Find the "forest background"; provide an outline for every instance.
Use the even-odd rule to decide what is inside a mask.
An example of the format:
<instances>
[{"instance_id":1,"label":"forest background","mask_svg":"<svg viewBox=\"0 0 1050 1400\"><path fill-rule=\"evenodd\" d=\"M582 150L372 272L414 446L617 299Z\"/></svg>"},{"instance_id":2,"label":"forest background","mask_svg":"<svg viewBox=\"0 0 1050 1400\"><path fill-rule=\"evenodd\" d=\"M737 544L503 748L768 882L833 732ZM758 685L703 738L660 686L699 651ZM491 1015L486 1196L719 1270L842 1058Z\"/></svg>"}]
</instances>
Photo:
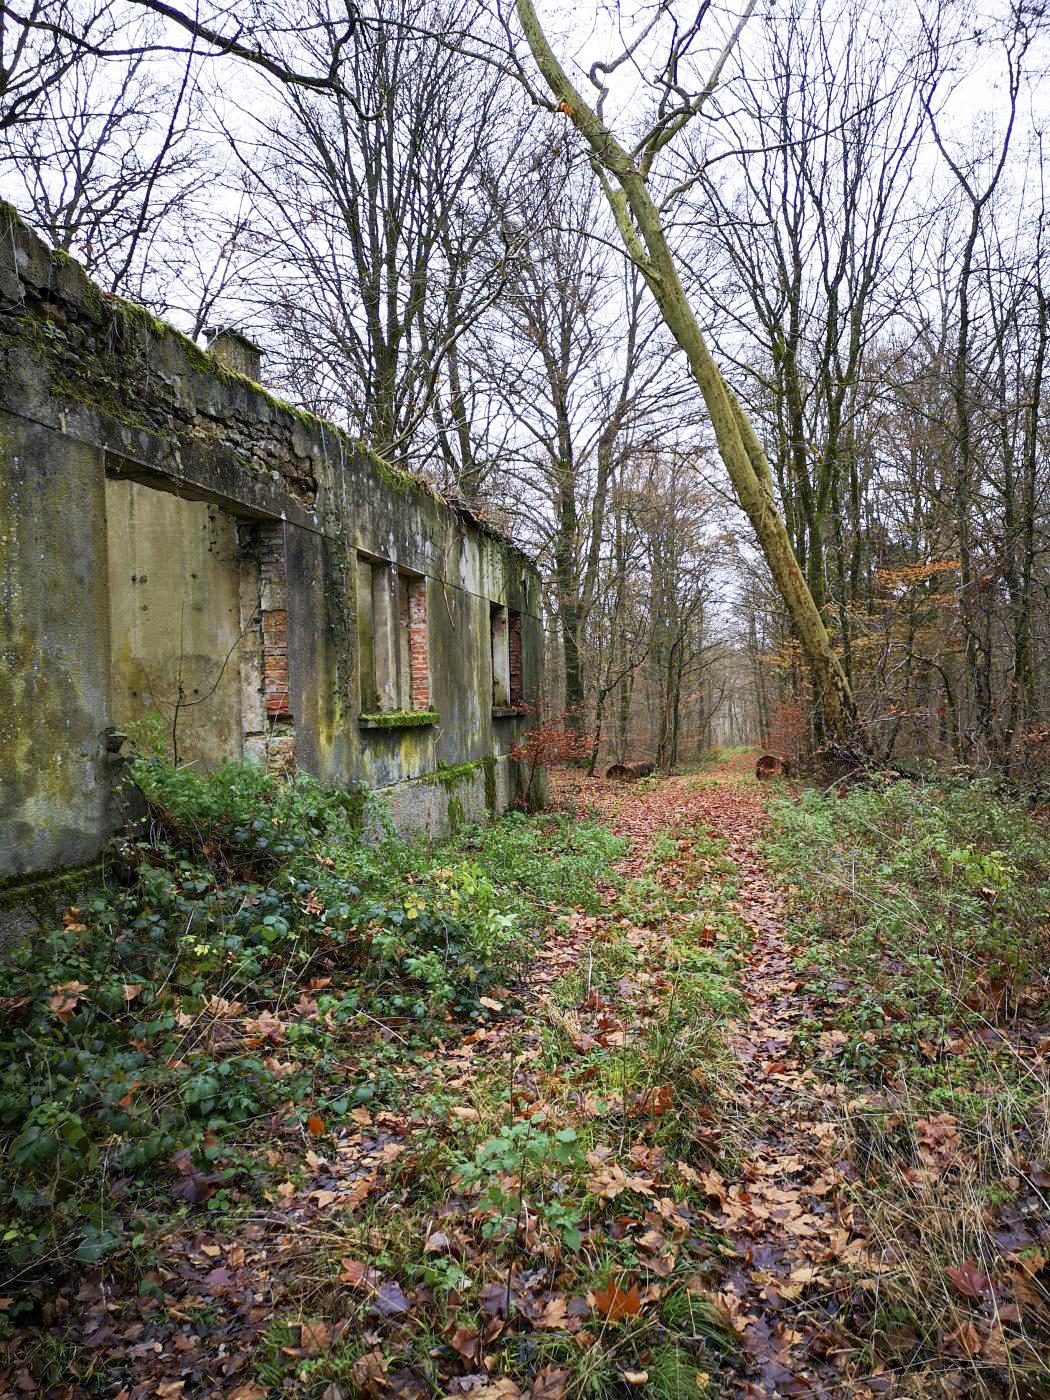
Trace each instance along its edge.
<instances>
[{"instance_id":1,"label":"forest background","mask_svg":"<svg viewBox=\"0 0 1050 1400\"><path fill-rule=\"evenodd\" d=\"M481 0L391 0L377 9L343 0L272 0L184 9L154 0L27 0L0 6L0 189L42 235L81 262L106 291L141 303L195 337L231 325L262 345L268 386L346 427L396 464L421 473L515 537L542 567L549 634L547 706L585 732L580 746L603 760L650 759L667 768L718 744L752 743L794 754L826 739L823 707L764 547L732 491L704 404L637 258L629 256L572 107L536 80L514 7ZM1037 781L1050 754L1047 345L1046 4L1023 0L962 4L920 0L893 13L866 0L721 3L545 12L542 23L569 76L627 134L657 136L649 184L689 307L766 452L775 509L847 681L867 744L886 760L959 763Z\"/></svg>"}]
</instances>

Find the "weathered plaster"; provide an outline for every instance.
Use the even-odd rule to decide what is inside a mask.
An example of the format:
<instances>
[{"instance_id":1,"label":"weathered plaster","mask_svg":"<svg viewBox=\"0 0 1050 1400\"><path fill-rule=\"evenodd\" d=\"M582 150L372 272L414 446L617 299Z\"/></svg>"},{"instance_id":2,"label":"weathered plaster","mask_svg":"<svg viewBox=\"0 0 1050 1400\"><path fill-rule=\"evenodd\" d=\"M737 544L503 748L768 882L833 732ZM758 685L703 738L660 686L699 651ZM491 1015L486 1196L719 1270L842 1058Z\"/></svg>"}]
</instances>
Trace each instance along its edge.
<instances>
[{"instance_id":1,"label":"weathered plaster","mask_svg":"<svg viewBox=\"0 0 1050 1400\"><path fill-rule=\"evenodd\" d=\"M235 519L213 504L191 501L134 482L107 479L106 498L113 724L122 729L155 713L177 717L179 760L213 768L240 751L244 729L238 650L241 636L241 572Z\"/></svg>"},{"instance_id":2,"label":"weathered plaster","mask_svg":"<svg viewBox=\"0 0 1050 1400\"><path fill-rule=\"evenodd\" d=\"M289 755L293 730L296 762L326 783L382 787L407 825L430 831L504 805L515 795L515 767L504 758L527 719L492 715L490 608L494 602L522 613L527 700L539 696L543 647L536 570L511 544L412 476L394 469L335 427L287 405L140 309L101 293L73 261L53 254L0 205L0 580L3 620L0 690L0 781L5 821L0 839L0 880L91 861L120 817L112 798L114 764L106 733L126 721L143 694L142 678L168 693L181 677L200 693L233 644L230 675L179 731L200 763ZM358 554L384 563L391 608L398 615L397 567L425 582L432 722L378 729L357 723L361 713L402 703L391 676L405 661L389 643L374 670L383 692L361 706L362 651L377 642L358 606ZM289 718L275 721L259 703L266 658L252 611L267 604L249 544L250 535L283 530ZM433 775L477 763L459 794Z\"/></svg>"}]
</instances>

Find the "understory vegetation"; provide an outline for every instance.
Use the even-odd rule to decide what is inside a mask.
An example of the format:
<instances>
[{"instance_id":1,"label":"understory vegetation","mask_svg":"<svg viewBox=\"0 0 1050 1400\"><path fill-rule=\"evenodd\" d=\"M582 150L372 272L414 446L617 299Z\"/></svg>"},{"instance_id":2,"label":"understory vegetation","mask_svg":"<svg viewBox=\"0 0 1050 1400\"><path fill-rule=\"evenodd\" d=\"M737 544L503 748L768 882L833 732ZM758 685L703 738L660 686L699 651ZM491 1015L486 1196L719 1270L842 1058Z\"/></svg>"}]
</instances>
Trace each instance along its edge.
<instances>
[{"instance_id":1,"label":"understory vegetation","mask_svg":"<svg viewBox=\"0 0 1050 1400\"><path fill-rule=\"evenodd\" d=\"M509 816L436 843L398 839L375 800L233 767L208 777L137 759L147 816L114 850L104 889L30 946L4 953L2 1121L4 1219L0 1383L54 1400L91 1396L330 1400L467 1395L479 1400L580 1400L780 1394L1027 1397L1045 1395L1050 1341L1047 909L1050 905L1050 841L1042 817L977 783L947 789L900 783L855 789L843 798L758 791L748 754L728 754L683 777L624 785L556 774L553 811Z\"/></svg>"},{"instance_id":2,"label":"understory vegetation","mask_svg":"<svg viewBox=\"0 0 1050 1400\"><path fill-rule=\"evenodd\" d=\"M134 765L149 814L115 853L104 891L30 946L5 953L4 1058L0 1111L4 1140L4 1354L22 1381L62 1395L173 1394L172 1354L187 1394L279 1395L440 1394L465 1374L548 1395L629 1393L644 1372L659 1395L705 1394L706 1378L735 1343L713 1287L721 1240L702 1220L698 1165L720 1158L718 1098L732 1074L723 1025L735 1011L742 927L729 909L734 874L713 843L692 831L662 835L633 879L614 867L626 844L584 812L510 816L438 844L398 840L372 802L236 767L205 777L149 759Z\"/></svg>"},{"instance_id":3,"label":"understory vegetation","mask_svg":"<svg viewBox=\"0 0 1050 1400\"><path fill-rule=\"evenodd\" d=\"M1046 1265L1050 1209L1050 1091L1047 1074L1050 1000L1050 839L1043 816L978 782L947 788L898 783L854 791L838 802L812 792L772 803L768 854L794 887L790 931L801 1006L794 1043L837 1087L848 1160L848 1195L877 1260L877 1277L852 1291L853 1326L868 1339L869 1358L889 1367L919 1367L933 1358L963 1360L973 1394L1045 1395L1050 1326Z\"/></svg>"},{"instance_id":4,"label":"understory vegetation","mask_svg":"<svg viewBox=\"0 0 1050 1400\"><path fill-rule=\"evenodd\" d=\"M0 1089L0 1123L6 1139L3 1195L15 1218L2 1235L8 1273L44 1281L71 1262L92 1263L141 1243L157 1187L149 1169L179 1156L176 1195L190 1205L244 1201L253 1170L244 1149L258 1133L320 1134L362 1103L382 1103L393 1084L385 1062L490 1014L479 1000L496 983L513 986L521 979L531 930L554 894L594 904L594 881L618 843L599 827L568 828L558 817L532 822L516 815L457 844L435 847L398 841L360 795L323 791L306 776L285 784L248 765L205 776L151 759L136 762L134 775L150 807L140 833L117 848L104 891L83 908L71 907L50 935L5 952L5 1052ZM365 819L377 824L379 840L361 840Z\"/></svg>"}]
</instances>

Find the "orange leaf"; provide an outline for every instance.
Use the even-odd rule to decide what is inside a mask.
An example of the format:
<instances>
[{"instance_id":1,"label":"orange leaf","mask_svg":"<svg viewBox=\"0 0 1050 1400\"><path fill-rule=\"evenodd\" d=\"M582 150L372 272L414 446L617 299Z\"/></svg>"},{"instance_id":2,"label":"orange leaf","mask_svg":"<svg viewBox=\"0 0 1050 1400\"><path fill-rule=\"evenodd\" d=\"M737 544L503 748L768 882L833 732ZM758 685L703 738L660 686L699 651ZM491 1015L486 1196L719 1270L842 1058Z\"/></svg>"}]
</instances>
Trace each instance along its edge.
<instances>
[{"instance_id":1,"label":"orange leaf","mask_svg":"<svg viewBox=\"0 0 1050 1400\"><path fill-rule=\"evenodd\" d=\"M350 1258L341 1258L340 1263L343 1269L338 1279L353 1286L359 1286L367 1282L370 1274L369 1266L362 1261Z\"/></svg>"},{"instance_id":2,"label":"orange leaf","mask_svg":"<svg viewBox=\"0 0 1050 1400\"><path fill-rule=\"evenodd\" d=\"M669 1084L665 1084L654 1087L645 1106L651 1115L660 1115L673 1107L675 1095L673 1085Z\"/></svg>"},{"instance_id":3,"label":"orange leaf","mask_svg":"<svg viewBox=\"0 0 1050 1400\"><path fill-rule=\"evenodd\" d=\"M945 1273L961 1294L972 1299L979 1299L988 1291L989 1281L968 1259L964 1259L962 1266L958 1268L952 1267L946 1268Z\"/></svg>"},{"instance_id":4,"label":"orange leaf","mask_svg":"<svg viewBox=\"0 0 1050 1400\"><path fill-rule=\"evenodd\" d=\"M473 1363L477 1361L479 1353L479 1334L474 1330L464 1325L456 1329L451 1339L451 1346L467 1361Z\"/></svg>"},{"instance_id":5,"label":"orange leaf","mask_svg":"<svg viewBox=\"0 0 1050 1400\"><path fill-rule=\"evenodd\" d=\"M568 1370L549 1364L539 1372L534 1381L530 1393L531 1400L563 1400L571 1376Z\"/></svg>"},{"instance_id":6,"label":"orange leaf","mask_svg":"<svg viewBox=\"0 0 1050 1400\"><path fill-rule=\"evenodd\" d=\"M597 1291L593 1294L595 1310L603 1315L611 1322L616 1322L628 1317L640 1314L642 1307L637 1284L633 1284L627 1293L620 1289L616 1283L612 1281L606 1289Z\"/></svg>"}]
</instances>

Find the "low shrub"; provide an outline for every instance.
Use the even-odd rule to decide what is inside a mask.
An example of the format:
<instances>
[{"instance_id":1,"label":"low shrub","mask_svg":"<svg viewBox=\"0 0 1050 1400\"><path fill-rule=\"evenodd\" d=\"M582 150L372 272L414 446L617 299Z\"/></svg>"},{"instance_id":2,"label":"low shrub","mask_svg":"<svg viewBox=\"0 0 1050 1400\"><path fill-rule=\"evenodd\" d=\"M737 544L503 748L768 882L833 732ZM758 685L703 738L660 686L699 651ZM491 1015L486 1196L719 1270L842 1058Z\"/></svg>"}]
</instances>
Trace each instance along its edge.
<instances>
[{"instance_id":1,"label":"low shrub","mask_svg":"<svg viewBox=\"0 0 1050 1400\"><path fill-rule=\"evenodd\" d=\"M1050 838L1031 812L980 784L949 790L899 783L829 802L812 793L772 804L771 854L796 887L789 923L802 995L811 1003L796 1040L842 1086L840 1135L848 1165L848 1208L879 1263L878 1287L862 1279L849 1298L850 1324L884 1369L901 1375L901 1394L1045 1395L1050 1302L1045 1275L1046 1182L1050 1147L1050 1097L1043 1054L1050 999L1047 975L1047 917L1050 910ZM925 1376L945 1368L947 1355L960 1370L946 1371L944 1387L923 1388Z\"/></svg>"},{"instance_id":2,"label":"low shrub","mask_svg":"<svg viewBox=\"0 0 1050 1400\"><path fill-rule=\"evenodd\" d=\"M916 1028L916 1016L930 1015L931 1027L979 1016L1005 1017L1045 963L1050 902L1050 837L1022 804L1006 801L979 783L951 791L898 782L885 788L856 790L840 802L821 799L816 793L773 803L771 857L799 886L793 922L808 935L799 958L813 969L814 985L851 978L859 995L876 998L868 1008L837 996L849 1014Z\"/></svg>"}]
</instances>

